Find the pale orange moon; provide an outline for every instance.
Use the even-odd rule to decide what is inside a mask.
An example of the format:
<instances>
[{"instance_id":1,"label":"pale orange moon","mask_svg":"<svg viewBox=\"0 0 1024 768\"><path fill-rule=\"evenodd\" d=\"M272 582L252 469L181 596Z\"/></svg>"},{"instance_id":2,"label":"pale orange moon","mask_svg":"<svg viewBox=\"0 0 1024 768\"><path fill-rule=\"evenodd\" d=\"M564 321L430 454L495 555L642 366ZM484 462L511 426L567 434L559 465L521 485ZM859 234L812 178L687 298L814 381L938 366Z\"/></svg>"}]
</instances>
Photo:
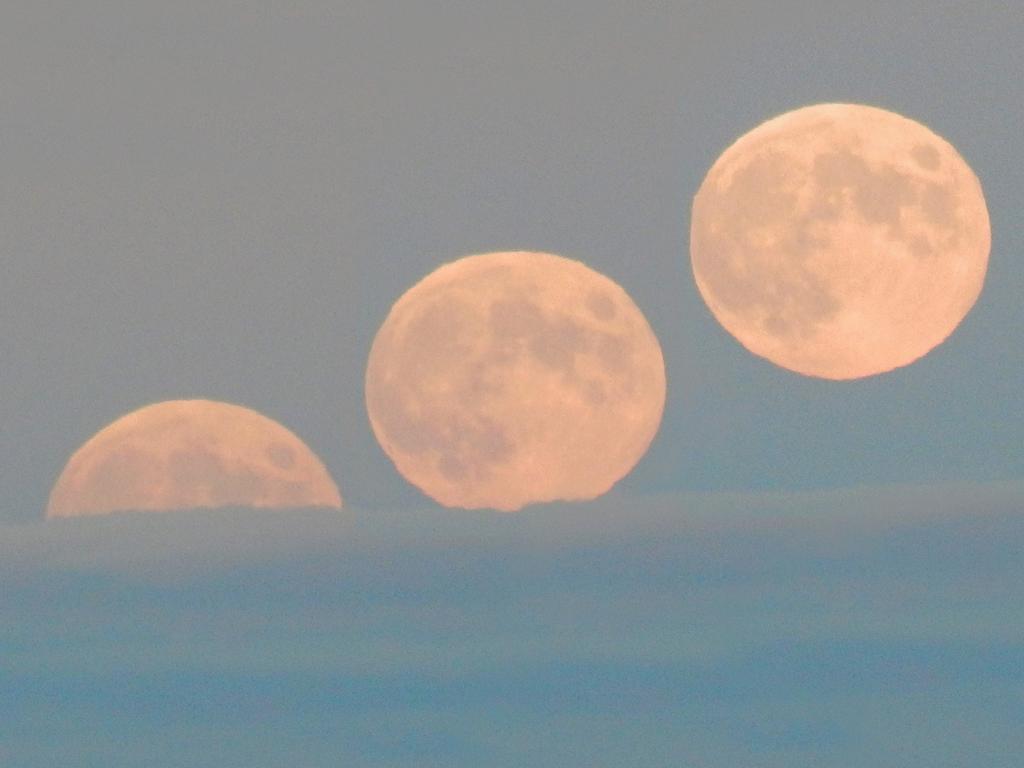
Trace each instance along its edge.
<instances>
[{"instance_id":1,"label":"pale orange moon","mask_svg":"<svg viewBox=\"0 0 1024 768\"><path fill-rule=\"evenodd\" d=\"M378 441L404 477L443 506L513 511L533 502L588 499L601 495L632 469L646 451L660 424L666 391L663 357L657 339L641 312L621 286L579 262L546 253L510 252L468 256L438 268L399 298L374 339L366 375L366 401L371 424Z\"/></svg>"},{"instance_id":2,"label":"pale orange moon","mask_svg":"<svg viewBox=\"0 0 1024 768\"><path fill-rule=\"evenodd\" d=\"M822 104L788 112L753 129L728 148L711 168L694 198L691 228L692 267L700 293L718 321L750 351L790 370L827 379L851 379L889 371L918 359L949 336L976 302L985 278L990 247L989 217L979 180L955 149L925 126L894 113L858 104Z\"/></svg>"},{"instance_id":3,"label":"pale orange moon","mask_svg":"<svg viewBox=\"0 0 1024 768\"><path fill-rule=\"evenodd\" d=\"M337 488L321 461L296 435L278 423L250 409L231 404L204 400L173 400L150 405L123 416L97 433L73 454L52 490L46 517L75 517L123 511L160 511L239 506L267 508L321 507L340 508L343 504Z\"/></svg>"}]
</instances>

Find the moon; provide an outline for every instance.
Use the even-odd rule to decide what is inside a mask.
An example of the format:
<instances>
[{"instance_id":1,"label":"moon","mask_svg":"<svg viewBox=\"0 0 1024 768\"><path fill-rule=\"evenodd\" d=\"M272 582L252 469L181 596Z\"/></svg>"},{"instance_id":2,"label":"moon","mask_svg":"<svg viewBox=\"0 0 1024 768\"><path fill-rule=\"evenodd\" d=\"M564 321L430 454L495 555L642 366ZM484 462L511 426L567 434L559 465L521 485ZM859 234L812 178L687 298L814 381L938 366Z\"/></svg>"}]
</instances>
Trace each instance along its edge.
<instances>
[{"instance_id":1,"label":"moon","mask_svg":"<svg viewBox=\"0 0 1024 768\"><path fill-rule=\"evenodd\" d=\"M981 186L974 173L952 145L921 124L889 111L855 104L821 104L791 111L758 126L730 146L712 166L694 198L691 225L691 263L699 291L716 319L748 350L794 372L829 379L853 379L889 371L916 361L948 337L973 306L983 287L990 247L990 222Z\"/></svg>"},{"instance_id":2,"label":"moon","mask_svg":"<svg viewBox=\"0 0 1024 768\"><path fill-rule=\"evenodd\" d=\"M575 260L537 252L504 252L463 257L432 272L398 299L374 339L366 372L366 402L371 426L381 446L405 478L444 506L515 511L533 502L591 499L605 492L630 471L646 451L661 422L666 388L662 350L642 312L618 284Z\"/></svg>"},{"instance_id":3,"label":"moon","mask_svg":"<svg viewBox=\"0 0 1024 768\"><path fill-rule=\"evenodd\" d=\"M341 508L343 502L337 488L321 461L295 434L276 422L252 410L237 405L205 400L174 400L149 405L117 419L86 442L72 455L51 492L46 516L51 518L84 516L126 511L160 511L237 506L272 508L317 507Z\"/></svg>"}]
</instances>

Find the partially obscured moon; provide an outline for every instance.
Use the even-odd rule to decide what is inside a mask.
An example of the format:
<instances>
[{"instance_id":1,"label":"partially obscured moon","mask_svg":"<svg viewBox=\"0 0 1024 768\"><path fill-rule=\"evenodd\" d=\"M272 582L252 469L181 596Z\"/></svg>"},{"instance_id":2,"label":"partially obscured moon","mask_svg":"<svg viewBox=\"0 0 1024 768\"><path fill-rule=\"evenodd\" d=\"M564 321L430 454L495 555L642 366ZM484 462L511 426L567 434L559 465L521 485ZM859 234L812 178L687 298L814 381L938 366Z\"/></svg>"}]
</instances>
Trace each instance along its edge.
<instances>
[{"instance_id":1,"label":"partially obscured moon","mask_svg":"<svg viewBox=\"0 0 1024 768\"><path fill-rule=\"evenodd\" d=\"M979 180L955 149L925 126L894 113L858 104L822 104L792 111L764 123L739 139L713 165L696 195L692 210L691 249L693 271L700 291L716 319L750 351L796 372L831 379L850 379L889 371L918 359L949 336L976 302L985 278L990 246L990 223Z\"/></svg>"},{"instance_id":2,"label":"partially obscured moon","mask_svg":"<svg viewBox=\"0 0 1024 768\"><path fill-rule=\"evenodd\" d=\"M50 494L47 517L70 517L124 511L158 511L239 506L270 508L323 507L341 508L342 502L338 489L320 460L295 434L276 422L252 410L232 404L203 400L173 400L150 405L125 415L97 433L72 455Z\"/></svg>"},{"instance_id":3,"label":"partially obscured moon","mask_svg":"<svg viewBox=\"0 0 1024 768\"><path fill-rule=\"evenodd\" d=\"M665 371L660 345L641 311L619 285L579 262L546 253L510 252L470 256L442 266L406 292L394 305L373 342L366 375L366 400L371 425L382 447L405 478L445 506L515 510L533 502L592 498L600 495L631 470L646 451L659 426L665 401Z\"/></svg>"}]
</instances>

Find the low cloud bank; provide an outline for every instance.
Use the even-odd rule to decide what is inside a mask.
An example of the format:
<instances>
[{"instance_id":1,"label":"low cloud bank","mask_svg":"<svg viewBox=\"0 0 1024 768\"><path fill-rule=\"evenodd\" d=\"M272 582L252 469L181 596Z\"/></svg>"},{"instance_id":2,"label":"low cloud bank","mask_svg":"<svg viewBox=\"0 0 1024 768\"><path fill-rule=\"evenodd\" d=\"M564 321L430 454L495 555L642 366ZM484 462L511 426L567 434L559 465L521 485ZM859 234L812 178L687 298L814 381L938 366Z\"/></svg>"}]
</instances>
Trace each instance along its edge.
<instances>
[{"instance_id":1,"label":"low cloud bank","mask_svg":"<svg viewBox=\"0 0 1024 768\"><path fill-rule=\"evenodd\" d=\"M521 552L539 555L577 549L696 543L719 546L752 544L805 548L809 551L833 551L882 537L898 538L911 529L926 537L932 532L961 528L967 536L982 536L987 528L1024 518L1024 481L987 484L953 484L942 486L889 486L792 493L725 493L630 497L611 494L592 502L535 506L519 513L422 508L403 511L370 509L272 511L240 509L125 514L0 526L0 573L25 573L51 569L126 570L169 575L302 558L367 555L394 556L401 552Z\"/></svg>"},{"instance_id":2,"label":"low cloud bank","mask_svg":"<svg viewBox=\"0 0 1024 768\"><path fill-rule=\"evenodd\" d=\"M889 745L910 739L921 748L900 766L938 766L972 733L988 733L985 765L1010 765L1019 753L1024 583L1024 487L1010 485L868 488L805 494L713 494L629 499L611 496L590 504L557 504L512 515L431 509L266 512L233 510L43 522L0 528L0 755L13 765L48 766L92 754L95 763L168 766L246 761L336 765L340 754L364 766L687 764L712 766L891 765ZM649 761L637 760L633 745L645 744Z\"/></svg>"}]
</instances>

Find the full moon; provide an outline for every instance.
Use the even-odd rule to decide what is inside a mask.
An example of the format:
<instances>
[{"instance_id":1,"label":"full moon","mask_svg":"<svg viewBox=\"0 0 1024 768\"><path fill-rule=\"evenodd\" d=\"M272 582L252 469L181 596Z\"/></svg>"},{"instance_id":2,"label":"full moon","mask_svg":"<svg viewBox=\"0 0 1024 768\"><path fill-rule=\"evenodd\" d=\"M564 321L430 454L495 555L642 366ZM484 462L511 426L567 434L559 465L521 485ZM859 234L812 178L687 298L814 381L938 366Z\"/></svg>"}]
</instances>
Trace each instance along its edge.
<instances>
[{"instance_id":1,"label":"full moon","mask_svg":"<svg viewBox=\"0 0 1024 768\"><path fill-rule=\"evenodd\" d=\"M51 492L46 517L74 517L124 511L160 511L237 506L272 508L317 507L341 508L342 502L338 489L322 463L297 436L273 420L241 406L204 400L173 400L150 405L123 416L97 433L73 454Z\"/></svg>"},{"instance_id":2,"label":"full moon","mask_svg":"<svg viewBox=\"0 0 1024 768\"><path fill-rule=\"evenodd\" d=\"M440 267L398 298L372 344L366 376L366 401L373 432L402 475L443 506L513 511L538 501L591 499L603 493L632 469L652 441L662 417L666 387L662 349L642 313L621 286L577 261L545 253L507 252L466 257Z\"/></svg>"},{"instance_id":3,"label":"full moon","mask_svg":"<svg viewBox=\"0 0 1024 768\"><path fill-rule=\"evenodd\" d=\"M980 183L957 150L922 124L883 109L851 104L822 104L799 109L769 120L740 138L714 163L694 198L691 228L692 267L700 293L717 320L750 351L788 369L811 376L833 379L852 379L889 371L919 359L949 336L976 302L984 282L990 247L990 222Z\"/></svg>"}]
</instances>

